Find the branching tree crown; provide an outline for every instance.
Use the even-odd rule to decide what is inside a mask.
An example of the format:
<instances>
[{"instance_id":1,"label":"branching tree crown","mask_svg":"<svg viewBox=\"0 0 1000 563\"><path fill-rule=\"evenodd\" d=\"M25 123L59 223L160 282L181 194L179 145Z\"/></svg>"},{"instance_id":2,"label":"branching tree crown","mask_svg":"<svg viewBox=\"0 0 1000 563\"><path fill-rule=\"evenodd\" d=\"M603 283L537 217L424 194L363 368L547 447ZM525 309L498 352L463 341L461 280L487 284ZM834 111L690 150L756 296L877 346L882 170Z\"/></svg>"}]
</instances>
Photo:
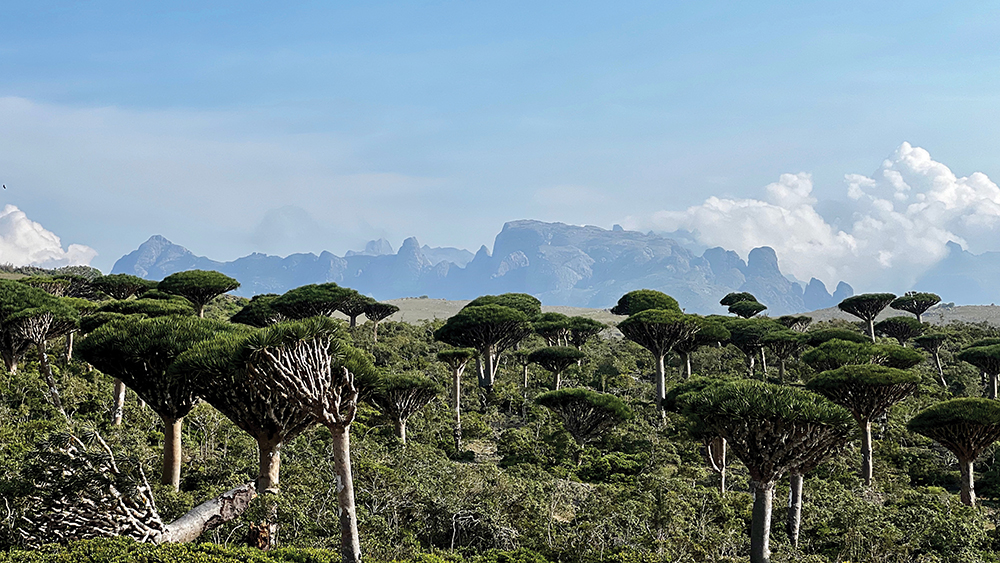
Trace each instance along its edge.
<instances>
[{"instance_id":1,"label":"branching tree crown","mask_svg":"<svg viewBox=\"0 0 1000 563\"><path fill-rule=\"evenodd\" d=\"M207 303L220 295L239 288L240 283L236 280L219 272L202 270L190 270L172 274L163 279L157 286L159 290L172 294L181 296L189 300L195 308L199 317L204 317L204 308Z\"/></svg>"},{"instance_id":2,"label":"branching tree crown","mask_svg":"<svg viewBox=\"0 0 1000 563\"><path fill-rule=\"evenodd\" d=\"M370 400L378 409L394 423L397 436L403 444L406 444L406 424L409 417L421 409L442 393L442 389L436 382L421 374L412 372L385 376L380 379L371 396Z\"/></svg>"},{"instance_id":3,"label":"branching tree crown","mask_svg":"<svg viewBox=\"0 0 1000 563\"><path fill-rule=\"evenodd\" d=\"M927 327L917 319L911 317L895 316L883 320L873 326L877 334L881 334L896 339L900 345L904 345L909 340L923 334Z\"/></svg>"},{"instance_id":4,"label":"branching tree crown","mask_svg":"<svg viewBox=\"0 0 1000 563\"><path fill-rule=\"evenodd\" d=\"M867 323L869 336L872 341L875 342L874 320L878 315L882 311L891 303L896 299L896 295L889 293L867 293L846 298L837 305L839 309L861 319Z\"/></svg>"},{"instance_id":5,"label":"branching tree crown","mask_svg":"<svg viewBox=\"0 0 1000 563\"><path fill-rule=\"evenodd\" d=\"M907 425L909 430L933 439L952 452L959 459L962 478L961 487L961 499L966 505L974 506L976 497L974 487L973 464L980 454L1000 438L1000 401L978 398L956 398L933 405L917 414Z\"/></svg>"},{"instance_id":6,"label":"branching tree crown","mask_svg":"<svg viewBox=\"0 0 1000 563\"><path fill-rule=\"evenodd\" d=\"M745 319L753 317L767 309L765 305L755 301L740 301L729 306L729 312Z\"/></svg>"},{"instance_id":7,"label":"branching tree crown","mask_svg":"<svg viewBox=\"0 0 1000 563\"><path fill-rule=\"evenodd\" d=\"M533 320L541 315L541 302L536 298L530 295L522 293L506 293L498 295L487 295L478 297L466 305L465 308L476 307L487 305L496 305L506 307L517 310L525 314L529 319Z\"/></svg>"},{"instance_id":8,"label":"branching tree crown","mask_svg":"<svg viewBox=\"0 0 1000 563\"><path fill-rule=\"evenodd\" d=\"M123 300L131 297L140 295L155 286L157 282L151 282L140 277L128 274L108 274L94 279L92 283L99 290L114 299Z\"/></svg>"},{"instance_id":9,"label":"branching tree crown","mask_svg":"<svg viewBox=\"0 0 1000 563\"><path fill-rule=\"evenodd\" d=\"M614 395L604 394L581 388L571 388L552 391L541 394L534 400L539 404L551 410L559 415L566 429L581 448L598 438L619 423L631 419L634 415L628 406ZM580 461L580 450L576 451L575 457L578 465Z\"/></svg>"},{"instance_id":10,"label":"branching tree crown","mask_svg":"<svg viewBox=\"0 0 1000 563\"><path fill-rule=\"evenodd\" d=\"M920 322L922 314L932 307L940 302L941 298L937 294L911 291L890 302L890 306L894 309L908 312L915 315L917 321Z\"/></svg>"},{"instance_id":11,"label":"branching tree crown","mask_svg":"<svg viewBox=\"0 0 1000 563\"><path fill-rule=\"evenodd\" d=\"M834 339L852 342L870 342L870 338L859 332L852 330L836 328L810 330L805 333L808 338L807 342L809 346L819 346L826 342Z\"/></svg>"},{"instance_id":12,"label":"branching tree crown","mask_svg":"<svg viewBox=\"0 0 1000 563\"><path fill-rule=\"evenodd\" d=\"M630 316L646 310L655 309L672 311L680 313L681 309L676 299L664 293L658 291L646 289L642 289L629 292L622 296L610 312L616 315Z\"/></svg>"},{"instance_id":13,"label":"branching tree crown","mask_svg":"<svg viewBox=\"0 0 1000 563\"><path fill-rule=\"evenodd\" d=\"M744 302L752 302L756 303L758 301L755 296L747 292L732 292L724 296L720 301L720 305L727 307L729 307L737 303Z\"/></svg>"},{"instance_id":14,"label":"branching tree crown","mask_svg":"<svg viewBox=\"0 0 1000 563\"><path fill-rule=\"evenodd\" d=\"M229 318L231 322L261 328L283 321L285 317L273 309L271 305L279 296L276 294L267 293L269 294L259 294L255 296L239 311Z\"/></svg>"},{"instance_id":15,"label":"branching tree crown","mask_svg":"<svg viewBox=\"0 0 1000 563\"><path fill-rule=\"evenodd\" d=\"M341 303L349 298L355 293L352 289L340 287L335 283L329 283L305 285L288 291L269 303L272 309L289 319L303 319L315 316L330 316L337 310Z\"/></svg>"}]
</instances>

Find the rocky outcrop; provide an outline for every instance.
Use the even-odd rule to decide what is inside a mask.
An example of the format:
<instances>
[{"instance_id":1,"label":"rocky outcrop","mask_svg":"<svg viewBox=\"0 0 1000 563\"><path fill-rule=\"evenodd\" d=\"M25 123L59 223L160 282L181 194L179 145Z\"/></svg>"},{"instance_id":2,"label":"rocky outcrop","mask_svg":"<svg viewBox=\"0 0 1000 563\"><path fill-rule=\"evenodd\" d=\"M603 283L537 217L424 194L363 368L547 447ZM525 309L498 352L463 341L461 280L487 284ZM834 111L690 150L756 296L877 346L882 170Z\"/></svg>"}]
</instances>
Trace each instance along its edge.
<instances>
[{"instance_id":1,"label":"rocky outcrop","mask_svg":"<svg viewBox=\"0 0 1000 563\"><path fill-rule=\"evenodd\" d=\"M365 250L338 257L328 252L282 257L254 254L226 263L210 261L157 235L117 262L112 271L137 274L150 279L159 279L174 272L193 268L214 269L238 279L242 284L237 294L247 296L266 292L279 293L306 283L336 282L380 299L425 295L438 298L470 299L480 295L522 291L537 296L546 304L604 308L612 306L622 294L635 289L652 288L673 295L688 312L725 313L717 301L731 291L749 291L768 307L771 316L808 310L800 284L783 277L774 251L766 246L752 250L746 263L734 252L720 248L707 249L700 257L670 238L651 233L525 220L506 223L494 242L492 253L485 245L474 255L464 250L421 247L415 238L406 239L395 254L386 240L370 241ZM440 256L461 256L460 264Z\"/></svg>"}]
</instances>

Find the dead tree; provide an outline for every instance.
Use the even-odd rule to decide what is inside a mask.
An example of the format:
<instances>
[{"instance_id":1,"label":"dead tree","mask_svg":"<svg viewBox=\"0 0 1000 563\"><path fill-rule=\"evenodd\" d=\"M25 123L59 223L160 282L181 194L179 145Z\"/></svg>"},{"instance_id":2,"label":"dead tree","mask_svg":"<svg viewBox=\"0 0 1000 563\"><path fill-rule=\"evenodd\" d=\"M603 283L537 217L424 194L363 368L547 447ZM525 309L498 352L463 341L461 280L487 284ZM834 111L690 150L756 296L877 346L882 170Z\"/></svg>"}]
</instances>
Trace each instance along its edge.
<instances>
[{"instance_id":1,"label":"dead tree","mask_svg":"<svg viewBox=\"0 0 1000 563\"><path fill-rule=\"evenodd\" d=\"M118 458L104 440L95 431L79 436L71 434L54 434L41 444L33 461L26 466L23 476L33 489L24 515L17 530L29 547L104 537L126 536L141 542L160 543L192 542L203 533L240 516L256 496L253 482L240 486L198 506L173 522L165 525L156 509L151 488L138 461L130 458Z\"/></svg>"}]
</instances>

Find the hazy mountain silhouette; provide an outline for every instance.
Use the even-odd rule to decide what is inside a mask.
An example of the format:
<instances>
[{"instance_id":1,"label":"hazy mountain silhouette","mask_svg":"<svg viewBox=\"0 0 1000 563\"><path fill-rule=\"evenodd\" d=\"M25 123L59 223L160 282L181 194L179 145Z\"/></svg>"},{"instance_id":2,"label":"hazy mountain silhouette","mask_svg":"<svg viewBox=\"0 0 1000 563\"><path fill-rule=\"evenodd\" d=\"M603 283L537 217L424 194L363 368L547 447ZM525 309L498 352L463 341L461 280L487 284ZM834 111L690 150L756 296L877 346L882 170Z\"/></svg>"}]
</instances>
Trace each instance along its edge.
<instances>
[{"instance_id":1,"label":"hazy mountain silhouette","mask_svg":"<svg viewBox=\"0 0 1000 563\"><path fill-rule=\"evenodd\" d=\"M806 290L780 273L776 253L769 247L755 248L745 262L734 252L719 248L708 249L700 257L668 237L650 233L523 220L506 223L494 242L492 254L485 245L475 254L460 249L421 247L415 238L407 238L396 253L385 239L370 242L362 252L349 252L342 258L328 252L280 257L256 253L227 263L198 256L160 236L154 236L114 264L113 273L131 273L150 279L160 279L174 272L193 268L218 270L239 280L242 285L237 294L246 296L266 292L279 293L306 283L336 282L381 300L419 295L450 299L468 299L484 294L523 292L538 296L545 304L604 308L612 306L623 293L640 288L658 289L674 296L689 313L725 313L717 301L729 291L748 291L755 294L772 316L829 306L854 292L842 281L833 297L819 280L812 280Z\"/></svg>"}]
</instances>

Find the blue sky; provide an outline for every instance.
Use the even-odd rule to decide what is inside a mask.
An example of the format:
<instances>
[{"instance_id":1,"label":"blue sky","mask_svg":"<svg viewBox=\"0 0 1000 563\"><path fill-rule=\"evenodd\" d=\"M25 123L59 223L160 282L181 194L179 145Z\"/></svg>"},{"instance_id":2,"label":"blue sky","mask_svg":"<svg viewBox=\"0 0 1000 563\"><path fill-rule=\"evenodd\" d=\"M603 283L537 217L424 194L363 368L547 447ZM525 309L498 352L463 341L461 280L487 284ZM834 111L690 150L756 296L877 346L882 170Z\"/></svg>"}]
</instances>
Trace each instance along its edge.
<instances>
[{"instance_id":1,"label":"blue sky","mask_svg":"<svg viewBox=\"0 0 1000 563\"><path fill-rule=\"evenodd\" d=\"M505 220L529 218L587 224L659 228L653 213L698 207L707 197L763 199L765 188L785 173L810 173L815 210L838 229L859 209L847 195L846 173L870 175L905 141L922 148L961 178L976 172L1000 178L1000 7L984 3L726 2L545 2L169 2L7 2L0 8L0 156L0 176L8 186L4 200L63 239L98 250L93 264L103 269L155 233L216 259L231 259L250 252L345 251L384 235L395 245L410 234L431 245L477 247L491 242Z\"/></svg>"}]
</instances>

